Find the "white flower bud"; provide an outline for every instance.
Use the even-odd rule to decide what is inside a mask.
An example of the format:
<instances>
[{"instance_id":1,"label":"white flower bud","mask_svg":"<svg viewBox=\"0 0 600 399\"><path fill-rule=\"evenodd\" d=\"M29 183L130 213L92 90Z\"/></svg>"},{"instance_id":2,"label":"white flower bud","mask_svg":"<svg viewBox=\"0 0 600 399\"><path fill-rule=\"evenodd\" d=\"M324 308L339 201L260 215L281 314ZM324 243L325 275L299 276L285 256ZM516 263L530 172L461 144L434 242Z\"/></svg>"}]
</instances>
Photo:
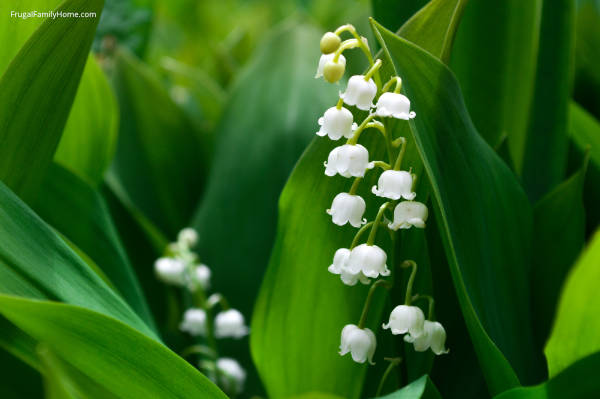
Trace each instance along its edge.
<instances>
[{"instance_id":1,"label":"white flower bud","mask_svg":"<svg viewBox=\"0 0 600 399\"><path fill-rule=\"evenodd\" d=\"M417 337L413 337L412 335L405 335L404 338L405 342L413 343L415 351L423 352L430 348L437 355L446 354L450 351L445 348L446 334L445 330L439 322L425 320L424 325L424 330L423 334Z\"/></svg>"},{"instance_id":2,"label":"white flower bud","mask_svg":"<svg viewBox=\"0 0 600 399\"><path fill-rule=\"evenodd\" d=\"M191 274L191 281L188 287L193 291L199 287L204 290L206 290L210 287L210 283L211 271L206 265L202 264L195 266Z\"/></svg>"},{"instance_id":3,"label":"white flower bud","mask_svg":"<svg viewBox=\"0 0 600 399\"><path fill-rule=\"evenodd\" d=\"M203 309L191 308L186 310L182 321L180 324L180 330L188 333L194 336L206 335L206 313Z\"/></svg>"},{"instance_id":4,"label":"white flower bud","mask_svg":"<svg viewBox=\"0 0 600 399\"><path fill-rule=\"evenodd\" d=\"M393 230L404 229L408 229L413 226L419 228L425 228L425 223L428 217L428 209L424 204L414 201L403 201L397 205L394 211L394 221L387 226Z\"/></svg>"},{"instance_id":5,"label":"white flower bud","mask_svg":"<svg viewBox=\"0 0 600 399\"><path fill-rule=\"evenodd\" d=\"M315 77L315 78L319 78L323 76L324 67L329 61L333 61L335 55L336 54L333 53L329 54L324 54L320 57L317 71ZM340 55L337 63L341 65L345 68L346 62L345 56L341 55Z\"/></svg>"},{"instance_id":6,"label":"white flower bud","mask_svg":"<svg viewBox=\"0 0 600 399\"><path fill-rule=\"evenodd\" d=\"M376 245L361 244L351 250L347 263L347 267L350 272L354 274L361 272L367 277L372 278L376 278L380 275L383 276L387 276L391 273L386 264L387 255L381 248Z\"/></svg>"},{"instance_id":7,"label":"white flower bud","mask_svg":"<svg viewBox=\"0 0 600 399\"><path fill-rule=\"evenodd\" d=\"M377 87L372 78L365 82L364 75L355 75L349 79L346 92L340 95L346 104L355 106L359 109L367 111L374 106L373 101L377 91Z\"/></svg>"},{"instance_id":8,"label":"white flower bud","mask_svg":"<svg viewBox=\"0 0 600 399\"><path fill-rule=\"evenodd\" d=\"M245 371L236 360L229 358L219 358L216 363L217 369L221 375L220 378L222 388L227 392L231 394L237 394L242 393L246 378L246 373Z\"/></svg>"},{"instance_id":9,"label":"white flower bud","mask_svg":"<svg viewBox=\"0 0 600 399\"><path fill-rule=\"evenodd\" d=\"M383 329L391 329L392 334L396 335L401 334L410 333L412 337L420 337L424 332L424 322L425 318L421 309L416 306L398 305L391 312L388 324L383 324Z\"/></svg>"},{"instance_id":10,"label":"white flower bud","mask_svg":"<svg viewBox=\"0 0 600 399\"><path fill-rule=\"evenodd\" d=\"M337 225L342 226L348 223L357 228L366 223L366 221L363 217L366 207L365 201L360 196L347 193L338 193L332 203L331 208L326 211L332 218L333 223Z\"/></svg>"},{"instance_id":11,"label":"white flower bud","mask_svg":"<svg viewBox=\"0 0 600 399\"><path fill-rule=\"evenodd\" d=\"M359 281L364 284L370 284L370 279L363 275L362 272L357 273L353 273L346 267L347 261L351 252L348 248L339 248L334 255L333 263L328 267L328 271L334 274L339 275L343 283L350 286L354 286Z\"/></svg>"},{"instance_id":12,"label":"white flower bud","mask_svg":"<svg viewBox=\"0 0 600 399\"><path fill-rule=\"evenodd\" d=\"M337 109L337 107L331 107L324 113L323 117L319 118L318 123L321 127L319 131L315 134L322 136L326 135L332 140L337 140L343 137L348 138L352 137L354 131L357 127L356 123L353 123L353 115L349 110L343 107L341 109Z\"/></svg>"},{"instance_id":13,"label":"white flower bud","mask_svg":"<svg viewBox=\"0 0 600 399\"><path fill-rule=\"evenodd\" d=\"M188 248L194 247L197 244L198 240L198 233L192 228L183 228L178 234L178 238L177 239L178 243Z\"/></svg>"},{"instance_id":14,"label":"white flower bud","mask_svg":"<svg viewBox=\"0 0 600 399\"><path fill-rule=\"evenodd\" d=\"M363 363L368 360L369 364L374 364L372 360L376 347L376 339L374 333L368 328L361 329L357 326L351 324L344 327L341 334L340 355L344 356L346 354L350 352L353 360L359 363Z\"/></svg>"},{"instance_id":15,"label":"white flower bud","mask_svg":"<svg viewBox=\"0 0 600 399\"><path fill-rule=\"evenodd\" d=\"M375 186L372 187L372 191L375 195L395 200L402 198L409 200L415 199L416 193L412 192L413 179L411 174L405 171L387 170L380 175L378 182L379 187Z\"/></svg>"},{"instance_id":16,"label":"white flower bud","mask_svg":"<svg viewBox=\"0 0 600 399\"><path fill-rule=\"evenodd\" d=\"M326 168L325 173L328 176L334 176L335 174L339 174L344 177L363 177L366 170L374 167L374 164L369 162L368 159L369 154L366 148L359 144L353 145L349 144L345 144L335 148L329 153L328 160L323 164Z\"/></svg>"},{"instance_id":17,"label":"white flower bud","mask_svg":"<svg viewBox=\"0 0 600 399\"><path fill-rule=\"evenodd\" d=\"M320 49L323 54L329 54L335 52L339 47L341 43L341 38L333 32L326 32L322 37L320 43Z\"/></svg>"},{"instance_id":18,"label":"white flower bud","mask_svg":"<svg viewBox=\"0 0 600 399\"><path fill-rule=\"evenodd\" d=\"M172 258L165 257L161 257L154 262L156 276L165 283L175 285L185 285L185 264L181 260Z\"/></svg>"},{"instance_id":19,"label":"white flower bud","mask_svg":"<svg viewBox=\"0 0 600 399\"><path fill-rule=\"evenodd\" d=\"M215 319L215 338L225 338L229 337L238 339L246 336L249 332L248 328L246 327L243 315L237 309L231 309L218 313Z\"/></svg>"},{"instance_id":20,"label":"white flower bud","mask_svg":"<svg viewBox=\"0 0 600 399\"><path fill-rule=\"evenodd\" d=\"M410 102L408 98L401 94L397 93L385 92L379 98L376 107L376 115L383 117L393 117L399 119L408 120L415 117L416 113L410 111Z\"/></svg>"}]
</instances>

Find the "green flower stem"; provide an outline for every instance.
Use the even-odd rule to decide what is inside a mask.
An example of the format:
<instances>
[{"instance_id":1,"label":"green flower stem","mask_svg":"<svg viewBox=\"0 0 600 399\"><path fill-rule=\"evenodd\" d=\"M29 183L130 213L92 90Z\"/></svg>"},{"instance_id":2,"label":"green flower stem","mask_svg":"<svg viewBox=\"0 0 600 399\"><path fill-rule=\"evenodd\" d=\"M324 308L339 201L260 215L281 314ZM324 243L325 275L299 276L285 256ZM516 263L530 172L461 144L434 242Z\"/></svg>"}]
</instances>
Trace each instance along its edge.
<instances>
[{"instance_id":1,"label":"green flower stem","mask_svg":"<svg viewBox=\"0 0 600 399\"><path fill-rule=\"evenodd\" d=\"M337 63L342 52L348 49L357 48L355 47L360 47L360 40L354 39L348 39L341 43L339 47L335 52L333 59L334 62Z\"/></svg>"},{"instance_id":2,"label":"green flower stem","mask_svg":"<svg viewBox=\"0 0 600 399\"><path fill-rule=\"evenodd\" d=\"M412 300L412 290L417 270L417 265L415 261L410 260L406 260L399 266L402 268L412 268L412 269L407 285L405 299L405 305L410 305Z\"/></svg>"},{"instance_id":3,"label":"green flower stem","mask_svg":"<svg viewBox=\"0 0 600 399\"><path fill-rule=\"evenodd\" d=\"M357 128L354 133L352 137L347 140L347 144L354 145L356 145L361 134L369 123L370 122L375 118L375 114L369 114Z\"/></svg>"},{"instance_id":4,"label":"green flower stem","mask_svg":"<svg viewBox=\"0 0 600 399\"><path fill-rule=\"evenodd\" d=\"M361 237L367 229L368 229L375 223L372 221L367 223L359 229L354 238L349 249L352 250L358 243Z\"/></svg>"},{"instance_id":5,"label":"green flower stem","mask_svg":"<svg viewBox=\"0 0 600 399\"><path fill-rule=\"evenodd\" d=\"M389 361L389 364L381 378L378 388L376 392L375 397L380 397L386 380L389 375L393 369L401 363L402 359L402 358L398 357L396 358L386 358L383 360Z\"/></svg>"},{"instance_id":6,"label":"green flower stem","mask_svg":"<svg viewBox=\"0 0 600 399\"><path fill-rule=\"evenodd\" d=\"M355 195L355 194L362 179L362 177L356 177L348 193L351 195Z\"/></svg>"},{"instance_id":7,"label":"green flower stem","mask_svg":"<svg viewBox=\"0 0 600 399\"><path fill-rule=\"evenodd\" d=\"M194 306L205 310L206 314L206 341L208 345L213 352L215 362L218 357L218 352L216 340L214 333L214 323L212 311L207 300L205 293L201 287L197 287L196 290L191 292L194 300Z\"/></svg>"},{"instance_id":8,"label":"green flower stem","mask_svg":"<svg viewBox=\"0 0 600 399\"><path fill-rule=\"evenodd\" d=\"M220 304L222 310L228 310L230 307L228 302L224 296L218 293L216 293L211 295L208 299L208 308L212 308L218 304Z\"/></svg>"},{"instance_id":9,"label":"green flower stem","mask_svg":"<svg viewBox=\"0 0 600 399\"><path fill-rule=\"evenodd\" d=\"M354 26L350 24L346 24L348 25L343 25L338 28L334 33L339 36L342 32L348 32L352 34L356 40L358 40L360 48L366 57L368 61L370 66L373 66L375 63L371 52L367 44L363 42L363 38L359 35ZM379 71L376 71L374 78L375 83L379 88L381 85L381 80L380 76Z\"/></svg>"},{"instance_id":10,"label":"green flower stem","mask_svg":"<svg viewBox=\"0 0 600 399\"><path fill-rule=\"evenodd\" d=\"M406 146L407 140L403 137L401 137L397 139L401 144L401 148L394 165L393 170L400 170L402 161L406 150Z\"/></svg>"},{"instance_id":11,"label":"green flower stem","mask_svg":"<svg viewBox=\"0 0 600 399\"><path fill-rule=\"evenodd\" d=\"M373 161L373 165L376 167L378 167L384 170L384 171L387 170L391 169L391 167L388 163L381 161Z\"/></svg>"},{"instance_id":12,"label":"green flower stem","mask_svg":"<svg viewBox=\"0 0 600 399\"><path fill-rule=\"evenodd\" d=\"M339 110L341 110L344 103L343 98L340 97L336 105L336 108Z\"/></svg>"},{"instance_id":13,"label":"green flower stem","mask_svg":"<svg viewBox=\"0 0 600 399\"><path fill-rule=\"evenodd\" d=\"M428 309L428 318L426 319L433 321L433 317L434 311L435 301L433 297L429 295L422 295L418 294L413 296L412 301L414 302L418 300L424 299L428 300L429 304Z\"/></svg>"},{"instance_id":14,"label":"green flower stem","mask_svg":"<svg viewBox=\"0 0 600 399\"><path fill-rule=\"evenodd\" d=\"M396 85L394 91L394 93L399 93L401 89L402 81L400 77L394 76L384 85L381 91L384 93L388 91L391 86L395 83Z\"/></svg>"},{"instance_id":15,"label":"green flower stem","mask_svg":"<svg viewBox=\"0 0 600 399\"><path fill-rule=\"evenodd\" d=\"M370 288L366 299L363 308L360 319L358 323L358 328L362 329L365 327L366 321L371 304L373 295L377 287L381 286L387 289L391 288L392 284L390 282L383 280L378 280L372 284Z\"/></svg>"},{"instance_id":16,"label":"green flower stem","mask_svg":"<svg viewBox=\"0 0 600 399\"><path fill-rule=\"evenodd\" d=\"M367 245L371 246L374 244L378 227L381 223L381 220L385 211L390 203L391 202L386 202L382 205L381 205L377 214L376 218L372 227L366 243Z\"/></svg>"},{"instance_id":17,"label":"green flower stem","mask_svg":"<svg viewBox=\"0 0 600 399\"><path fill-rule=\"evenodd\" d=\"M373 76L378 71L382 64L382 61L379 59L377 59L364 76L364 80L367 81L369 81Z\"/></svg>"},{"instance_id":18,"label":"green flower stem","mask_svg":"<svg viewBox=\"0 0 600 399\"><path fill-rule=\"evenodd\" d=\"M213 349L210 348L204 345L193 345L184 349L181 353L181 357L185 358L191 355L198 354L200 354L212 359L216 357L216 353L214 353Z\"/></svg>"},{"instance_id":19,"label":"green flower stem","mask_svg":"<svg viewBox=\"0 0 600 399\"><path fill-rule=\"evenodd\" d=\"M379 130L382 134L385 140L386 144L386 149L388 157L388 162L392 163L392 153L393 155L392 146L392 141L390 136L387 132L385 128L385 125L379 121L373 120L375 121L370 122L366 124L365 129L371 128L375 128Z\"/></svg>"},{"instance_id":20,"label":"green flower stem","mask_svg":"<svg viewBox=\"0 0 600 399\"><path fill-rule=\"evenodd\" d=\"M415 190L415 189L417 181L418 176L416 175L417 174L411 173L412 179L412 186L411 188L414 192Z\"/></svg>"}]
</instances>

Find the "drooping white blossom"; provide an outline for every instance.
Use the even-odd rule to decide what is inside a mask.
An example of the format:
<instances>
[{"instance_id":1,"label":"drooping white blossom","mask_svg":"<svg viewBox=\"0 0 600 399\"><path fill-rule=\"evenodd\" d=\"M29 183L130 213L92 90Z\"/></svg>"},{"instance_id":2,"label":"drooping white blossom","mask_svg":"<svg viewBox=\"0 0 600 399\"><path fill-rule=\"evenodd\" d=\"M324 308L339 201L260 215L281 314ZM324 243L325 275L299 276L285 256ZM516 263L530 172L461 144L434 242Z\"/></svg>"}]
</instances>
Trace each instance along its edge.
<instances>
[{"instance_id":1,"label":"drooping white blossom","mask_svg":"<svg viewBox=\"0 0 600 399\"><path fill-rule=\"evenodd\" d=\"M315 78L319 78L323 76L323 72L325 65L330 61L334 62L333 61L334 57L335 57L335 53L332 53L328 54L322 54L319 60L318 68L316 73ZM338 59L337 63L343 65L345 68L346 62L345 56L341 55L340 55Z\"/></svg>"},{"instance_id":2,"label":"drooping white blossom","mask_svg":"<svg viewBox=\"0 0 600 399\"><path fill-rule=\"evenodd\" d=\"M372 360L376 347L376 339L374 334L370 329L366 328L362 329L355 325L349 324L344 327L341 334L340 355L344 356L345 354L350 353L354 361L360 363L367 361L371 364L374 364Z\"/></svg>"},{"instance_id":3,"label":"drooping white blossom","mask_svg":"<svg viewBox=\"0 0 600 399\"><path fill-rule=\"evenodd\" d=\"M412 191L413 182L413 178L410 173L405 171L387 170L381 174L378 180L378 187L373 185L372 192L378 196L395 200L402 198L409 200L413 200L417 194Z\"/></svg>"},{"instance_id":4,"label":"drooping white blossom","mask_svg":"<svg viewBox=\"0 0 600 399\"><path fill-rule=\"evenodd\" d=\"M179 244L183 245L188 248L194 247L198 241L198 234L195 229L187 227L181 230L178 234L177 240Z\"/></svg>"},{"instance_id":5,"label":"drooping white blossom","mask_svg":"<svg viewBox=\"0 0 600 399\"><path fill-rule=\"evenodd\" d=\"M394 335L410 333L412 337L420 337L424 332L424 324L425 318L421 309L417 306L399 305L392 310L389 320L387 324L384 323L382 327L385 329L390 329Z\"/></svg>"},{"instance_id":6,"label":"drooping white blossom","mask_svg":"<svg viewBox=\"0 0 600 399\"><path fill-rule=\"evenodd\" d=\"M210 283L211 271L205 264L200 264L195 266L191 274L191 281L189 287L192 291L196 290L198 287L204 290L206 290L210 287Z\"/></svg>"},{"instance_id":7,"label":"drooping white blossom","mask_svg":"<svg viewBox=\"0 0 600 399\"><path fill-rule=\"evenodd\" d=\"M403 201L398 204L394 210L394 221L387 226L393 230L404 229L408 229L413 226L417 228L424 228L428 215L428 209L424 204L414 201Z\"/></svg>"},{"instance_id":8,"label":"drooping white blossom","mask_svg":"<svg viewBox=\"0 0 600 399\"><path fill-rule=\"evenodd\" d=\"M355 106L361 110L367 111L374 107L373 100L377 92L377 87L373 79L365 80L363 75L355 75L350 78L348 82L347 88L345 93L341 93L340 96L346 104Z\"/></svg>"},{"instance_id":9,"label":"drooping white blossom","mask_svg":"<svg viewBox=\"0 0 600 399\"><path fill-rule=\"evenodd\" d=\"M231 358L219 358L216 363L217 370L221 374L219 377L220 384L226 392L234 394L242 393L246 378L246 372L237 361Z\"/></svg>"},{"instance_id":10,"label":"drooping white blossom","mask_svg":"<svg viewBox=\"0 0 600 399\"><path fill-rule=\"evenodd\" d=\"M350 286L354 286L359 281L364 284L370 284L370 279L363 275L362 272L352 273L347 267L347 261L350 255L351 251L346 248L339 248L334 255L333 263L328 267L328 271L333 274L340 275L341 281L345 284Z\"/></svg>"},{"instance_id":11,"label":"drooping white blossom","mask_svg":"<svg viewBox=\"0 0 600 399\"><path fill-rule=\"evenodd\" d=\"M335 106L328 109L320 119L319 117L318 124L321 126L319 131L315 133L320 136L324 136L326 135L332 140L337 140L343 137L348 138L352 137L353 133L357 126L353 121L353 115L349 110L343 107L339 109Z\"/></svg>"},{"instance_id":12,"label":"drooping white blossom","mask_svg":"<svg viewBox=\"0 0 600 399\"><path fill-rule=\"evenodd\" d=\"M345 144L335 148L330 153L327 160L324 164L326 169L324 173L328 176L332 176L339 174L344 177L363 177L366 170L374 167L374 165L368 161L368 152L366 148L359 144L354 145L350 144Z\"/></svg>"},{"instance_id":13,"label":"drooping white blossom","mask_svg":"<svg viewBox=\"0 0 600 399\"><path fill-rule=\"evenodd\" d=\"M206 335L206 313L204 310L196 308L191 308L185 311L182 322L180 324L180 330L188 333L194 336Z\"/></svg>"},{"instance_id":14,"label":"drooping white blossom","mask_svg":"<svg viewBox=\"0 0 600 399\"><path fill-rule=\"evenodd\" d=\"M397 93L385 92L379 98L376 107L376 115L383 117L393 117L399 119L408 120L415 117L416 113L410 110L410 102L408 98L401 94Z\"/></svg>"},{"instance_id":15,"label":"drooping white blossom","mask_svg":"<svg viewBox=\"0 0 600 399\"><path fill-rule=\"evenodd\" d=\"M359 227L367 222L363 217L366 207L365 202L362 197L343 192L336 195L332 203L331 208L326 210L327 213L332 216L333 223L340 226L350 223L354 227Z\"/></svg>"},{"instance_id":16,"label":"drooping white blossom","mask_svg":"<svg viewBox=\"0 0 600 399\"><path fill-rule=\"evenodd\" d=\"M165 283L175 285L184 285L186 281L185 270L185 263L178 259L166 257L162 257L157 259L154 264L156 276Z\"/></svg>"},{"instance_id":17,"label":"drooping white blossom","mask_svg":"<svg viewBox=\"0 0 600 399\"><path fill-rule=\"evenodd\" d=\"M229 337L238 339L246 336L249 332L249 330L245 323L244 317L241 312L235 309L228 309L217 314L215 318L215 338L225 338Z\"/></svg>"},{"instance_id":18,"label":"drooping white blossom","mask_svg":"<svg viewBox=\"0 0 600 399\"><path fill-rule=\"evenodd\" d=\"M415 351L423 352L430 348L437 355L445 354L449 352L449 350L445 348L446 334L445 330L439 322L433 321L425 320L424 325L424 331L422 335L415 337L409 334L404 336L405 342L413 343Z\"/></svg>"},{"instance_id":19,"label":"drooping white blossom","mask_svg":"<svg viewBox=\"0 0 600 399\"><path fill-rule=\"evenodd\" d=\"M347 269L354 274L361 272L367 277L372 278L376 278L380 275L383 276L387 276L391 273L386 264L387 258L386 252L376 245L361 244L352 249L347 261Z\"/></svg>"}]
</instances>

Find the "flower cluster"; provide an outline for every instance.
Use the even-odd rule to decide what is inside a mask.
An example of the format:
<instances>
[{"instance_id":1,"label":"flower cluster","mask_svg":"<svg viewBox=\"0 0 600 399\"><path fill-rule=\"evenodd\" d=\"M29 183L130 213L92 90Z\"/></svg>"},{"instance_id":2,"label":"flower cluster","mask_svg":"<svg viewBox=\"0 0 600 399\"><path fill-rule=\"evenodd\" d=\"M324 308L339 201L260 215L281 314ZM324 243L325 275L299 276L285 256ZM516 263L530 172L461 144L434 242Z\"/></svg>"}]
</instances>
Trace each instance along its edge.
<instances>
[{"instance_id":1,"label":"flower cluster","mask_svg":"<svg viewBox=\"0 0 600 399\"><path fill-rule=\"evenodd\" d=\"M353 286L360 282L366 285L372 284L358 325L349 324L344 327L341 334L340 355L350 353L354 361L361 363L372 361L376 346L375 334L365 324L371 297L377 286L390 287L392 283L380 278L392 275L393 267L388 267L388 257L385 251L375 243L379 227L395 232L400 229L424 228L428 217L428 209L424 203L416 201L415 187L416 175L401 166L408 141L403 137L393 137L392 132L386 129L386 121L391 118L407 121L416 117L409 99L401 93L402 81L399 76L394 76L382 86L379 71L383 61L374 58L370 51L367 40L359 35L353 25L343 25L334 32L328 32L321 39L321 57L318 64L316 78L324 77L327 82L336 83L343 77L347 61L341 53L349 49L360 48L366 56L371 66L365 74L350 77L345 91L340 94L336 105L328 109L318 121L319 129L316 135L336 141L343 137L347 141L332 150L324 163L326 176L338 176L354 179L348 191L339 193L334 197L330 208L326 210L334 224L341 226L348 224L359 229L350 247L337 249L328 270L339 277L344 284ZM424 351L430 348L436 354L446 353L445 344L446 333L441 324L433 320L433 299L428 296L411 294L417 267L415 262L408 260L401 264L400 268L412 268L406 291L405 303L394 308L384 329L390 329L393 334L405 334L404 340L413 344L416 351ZM368 222L364 216L367 208L365 199L356 193L368 170L382 170L377 183L370 191L374 196L387 199L380 207L375 220ZM368 129L374 129L380 132L386 145L387 161L370 159L369 149L358 143L361 134ZM428 321L420 307L410 304L420 298L431 301ZM359 125L354 119L354 115L348 107L369 112ZM340 35L345 32L351 33L352 38L342 41ZM369 230L367 242L361 243L361 236ZM389 221L385 213L393 210Z\"/></svg>"},{"instance_id":2,"label":"flower cluster","mask_svg":"<svg viewBox=\"0 0 600 399\"><path fill-rule=\"evenodd\" d=\"M244 316L238 310L230 308L226 300L221 294L215 293L207 297L206 294L210 287L211 269L198 261L198 255L191 249L198 243L198 236L196 230L189 228L185 228L179 232L176 242L169 244L165 255L155 261L154 267L157 278L167 284L183 288L193 301L194 306L186 310L179 326L180 330L200 340L198 344L190 347L184 351L184 355L201 355L199 366L201 370L227 392L233 395L241 393L246 377L246 372L235 359L219 357L216 345L216 339L229 338L239 339L249 334L249 330L245 323ZM214 310L219 304L222 309L213 316Z\"/></svg>"}]
</instances>

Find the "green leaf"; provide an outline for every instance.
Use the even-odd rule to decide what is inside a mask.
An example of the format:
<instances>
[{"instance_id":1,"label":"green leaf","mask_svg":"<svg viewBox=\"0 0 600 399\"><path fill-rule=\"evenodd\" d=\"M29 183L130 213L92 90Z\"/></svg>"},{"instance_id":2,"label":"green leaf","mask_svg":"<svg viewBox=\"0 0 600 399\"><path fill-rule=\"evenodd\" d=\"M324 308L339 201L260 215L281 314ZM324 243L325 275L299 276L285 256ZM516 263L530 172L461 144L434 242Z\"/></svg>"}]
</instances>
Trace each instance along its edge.
<instances>
[{"instance_id":1,"label":"green leaf","mask_svg":"<svg viewBox=\"0 0 600 399\"><path fill-rule=\"evenodd\" d=\"M155 338L155 334L131 309L118 294L113 291L72 251L54 231L35 214L14 194L4 184L0 183L0 277L0 293L64 301L110 315L132 326L148 336Z\"/></svg>"},{"instance_id":2,"label":"green leaf","mask_svg":"<svg viewBox=\"0 0 600 399\"><path fill-rule=\"evenodd\" d=\"M575 44L575 76L573 93L574 99L592 113L596 118L600 118L600 70L597 66L599 62L600 46L600 4L595 0L577 0Z\"/></svg>"},{"instance_id":3,"label":"green leaf","mask_svg":"<svg viewBox=\"0 0 600 399\"><path fill-rule=\"evenodd\" d=\"M534 97L531 105L527 137L523 157L522 182L530 199L535 202L556 185L562 181L566 172L568 145L567 127L568 121L568 108L572 86L572 69L574 48L575 0L561 0L559 1L545 1L543 5Z\"/></svg>"},{"instance_id":4,"label":"green leaf","mask_svg":"<svg viewBox=\"0 0 600 399\"><path fill-rule=\"evenodd\" d=\"M587 159L583 167L566 181L562 183L540 200L534 207L534 224L532 248L533 254L531 276L531 283L533 318L534 333L539 349L542 350L550 332L557 305L560 289L569 269L576 259L584 245L585 237L585 211L583 203L583 190L586 172Z\"/></svg>"},{"instance_id":5,"label":"green leaf","mask_svg":"<svg viewBox=\"0 0 600 399\"><path fill-rule=\"evenodd\" d=\"M126 325L114 319L86 309L71 305L0 295L0 312L23 330L42 343L67 363L117 397L134 398L149 398L153 397L166 398L227 398L220 390L198 371L185 361L161 344ZM91 398L100 397L91 392L86 392Z\"/></svg>"},{"instance_id":6,"label":"green leaf","mask_svg":"<svg viewBox=\"0 0 600 399\"><path fill-rule=\"evenodd\" d=\"M57 150L53 159L96 186L102 182L104 172L108 167L113 157L117 138L118 116L118 109L114 94L103 72L93 57L89 55L70 114Z\"/></svg>"},{"instance_id":7,"label":"green leaf","mask_svg":"<svg viewBox=\"0 0 600 399\"><path fill-rule=\"evenodd\" d=\"M569 274L562 290L553 328L545 349L550 377L555 376L572 364L588 355L600 350L600 320L597 316L600 311L600 298L597 294L600 277L600 232L597 232Z\"/></svg>"},{"instance_id":8,"label":"green leaf","mask_svg":"<svg viewBox=\"0 0 600 399\"><path fill-rule=\"evenodd\" d=\"M457 33L451 61L451 68L456 74L461 87L468 110L478 131L487 142L494 147L507 137L510 153L515 162L516 169L520 170L523 156L529 113L534 91L541 11L543 0L505 0L499 1L470 1L465 8L464 15Z\"/></svg>"},{"instance_id":9,"label":"green leaf","mask_svg":"<svg viewBox=\"0 0 600 399\"><path fill-rule=\"evenodd\" d=\"M77 176L61 166L52 164L42 184L41 190L45 194L43 200L38 200L34 208L43 219L64 235L93 260L97 264L126 301L148 325L153 326L153 321L137 279L119 238L105 202L98 192Z\"/></svg>"},{"instance_id":10,"label":"green leaf","mask_svg":"<svg viewBox=\"0 0 600 399\"><path fill-rule=\"evenodd\" d=\"M43 396L42 383L39 373L20 360L4 350L0 350L0 397L6 399L39 398Z\"/></svg>"},{"instance_id":11,"label":"green leaf","mask_svg":"<svg viewBox=\"0 0 600 399\"><path fill-rule=\"evenodd\" d=\"M466 111L458 84L450 71L437 60L413 45L374 23L383 40L382 45L391 56L398 75L404 79L403 87L418 117L409 122L412 138L416 143L432 188L433 204L461 308L491 393L497 393L518 384L517 374L524 383L538 380L542 372L541 359L533 350L533 336L529 326L530 314L527 304L529 300L528 273L529 241L532 215L527 199L511 171L477 133Z\"/></svg>"},{"instance_id":12,"label":"green leaf","mask_svg":"<svg viewBox=\"0 0 600 399\"><path fill-rule=\"evenodd\" d=\"M411 17L430 1L426 0L415 0L399 2L395 0L371 0L372 12L373 12L372 16L382 24L391 30L396 31Z\"/></svg>"},{"instance_id":13,"label":"green leaf","mask_svg":"<svg viewBox=\"0 0 600 399\"><path fill-rule=\"evenodd\" d=\"M27 42L13 60L0 79L0 157L0 179L20 195L29 200L33 197L58 144L74 98L103 5L103 0L68 0L59 7L58 11L83 13L88 12L96 13L96 18L59 18L46 20Z\"/></svg>"},{"instance_id":14,"label":"green leaf","mask_svg":"<svg viewBox=\"0 0 600 399\"><path fill-rule=\"evenodd\" d=\"M125 50L121 49L116 52L113 81L120 108L119 138L115 158L107 178L110 186L125 204L131 204L169 236L174 237L179 230L188 224L202 189L206 162L200 141L192 123L182 109L175 104L152 71L139 60Z\"/></svg>"},{"instance_id":15,"label":"green leaf","mask_svg":"<svg viewBox=\"0 0 600 399\"><path fill-rule=\"evenodd\" d=\"M566 398L573 399L586 399L600 397L600 384L597 378L597 371L600 366L600 354L596 353L580 360L548 381L536 386L530 387L523 387L512 389L493 398L496 399L562 399Z\"/></svg>"},{"instance_id":16,"label":"green leaf","mask_svg":"<svg viewBox=\"0 0 600 399\"><path fill-rule=\"evenodd\" d=\"M435 386L427 375L423 375L423 376L407 385L401 389L393 393L379 397L382 399L441 399L442 397Z\"/></svg>"}]
</instances>

